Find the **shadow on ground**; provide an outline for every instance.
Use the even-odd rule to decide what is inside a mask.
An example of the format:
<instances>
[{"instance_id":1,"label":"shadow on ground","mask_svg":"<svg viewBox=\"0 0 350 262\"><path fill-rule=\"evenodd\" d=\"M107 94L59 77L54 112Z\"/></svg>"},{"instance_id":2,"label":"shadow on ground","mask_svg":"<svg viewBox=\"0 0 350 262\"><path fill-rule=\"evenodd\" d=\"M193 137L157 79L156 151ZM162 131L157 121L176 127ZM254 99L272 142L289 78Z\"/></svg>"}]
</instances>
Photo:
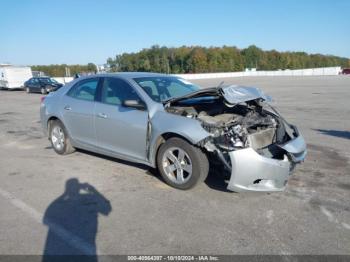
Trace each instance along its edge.
<instances>
[{"instance_id":1,"label":"shadow on ground","mask_svg":"<svg viewBox=\"0 0 350 262\"><path fill-rule=\"evenodd\" d=\"M64 255L64 261L70 260L73 261L79 257L79 260L97 262L96 245L96 235L98 231L98 219L99 215L108 216L112 210L110 202L90 184L86 183L80 183L75 177L66 181L65 190L62 195L53 201L47 208L43 218L43 223L49 228L43 253L43 261L62 261L62 255Z\"/></svg>"},{"instance_id":2,"label":"shadow on ground","mask_svg":"<svg viewBox=\"0 0 350 262\"><path fill-rule=\"evenodd\" d=\"M326 135L338 137L343 138L350 139L350 132L348 131L333 130L317 129L312 129L314 130Z\"/></svg>"},{"instance_id":3,"label":"shadow on ground","mask_svg":"<svg viewBox=\"0 0 350 262\"><path fill-rule=\"evenodd\" d=\"M224 180L228 180L230 179L230 175L224 168L217 166L213 166L212 168L211 166L207 179L205 180L205 184L210 188L214 190L230 193L235 193L233 192L228 190L227 187L228 183Z\"/></svg>"}]
</instances>

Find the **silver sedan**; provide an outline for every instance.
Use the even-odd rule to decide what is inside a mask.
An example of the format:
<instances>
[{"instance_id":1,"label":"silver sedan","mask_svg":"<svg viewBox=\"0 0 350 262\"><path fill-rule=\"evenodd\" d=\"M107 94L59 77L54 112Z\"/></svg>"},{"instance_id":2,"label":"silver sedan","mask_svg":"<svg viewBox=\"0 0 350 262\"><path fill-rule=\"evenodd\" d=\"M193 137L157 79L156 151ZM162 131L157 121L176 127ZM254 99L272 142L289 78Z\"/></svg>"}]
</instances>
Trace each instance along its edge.
<instances>
[{"instance_id":1,"label":"silver sedan","mask_svg":"<svg viewBox=\"0 0 350 262\"><path fill-rule=\"evenodd\" d=\"M280 191L284 189L295 166L304 160L307 151L304 140L296 127L290 124L268 103L269 98L258 88L235 86L222 86L204 89L176 76L148 73L118 73L114 74L95 75L77 79L45 97L41 104L41 124L57 154L70 154L78 148L117 158L144 164L158 169L165 182L178 189L189 189L206 179L210 165L216 165L230 176L227 188L232 191Z\"/></svg>"}]
</instances>

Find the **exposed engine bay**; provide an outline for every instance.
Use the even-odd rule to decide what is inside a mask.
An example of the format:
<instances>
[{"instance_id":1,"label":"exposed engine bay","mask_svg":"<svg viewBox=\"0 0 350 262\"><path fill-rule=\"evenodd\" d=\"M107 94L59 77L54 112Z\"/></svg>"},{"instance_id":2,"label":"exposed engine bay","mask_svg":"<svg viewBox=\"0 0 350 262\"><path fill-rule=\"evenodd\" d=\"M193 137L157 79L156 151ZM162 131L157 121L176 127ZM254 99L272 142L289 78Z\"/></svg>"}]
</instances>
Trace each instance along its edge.
<instances>
[{"instance_id":1,"label":"exposed engine bay","mask_svg":"<svg viewBox=\"0 0 350 262\"><path fill-rule=\"evenodd\" d=\"M205 150L212 163L217 163L218 168L224 167L223 174L230 174L227 189L237 192L246 191L279 191L284 189L289 177L296 165L304 160L307 153L305 141L295 126L290 124L268 103L272 99L263 93L260 89L252 87L229 86L200 90L166 102L164 107L167 112L199 121L202 127L209 135L195 144Z\"/></svg>"},{"instance_id":2,"label":"exposed engine bay","mask_svg":"<svg viewBox=\"0 0 350 262\"><path fill-rule=\"evenodd\" d=\"M296 164L301 163L305 158L307 152L304 140L300 135L296 127L290 124L267 102L271 99L257 88L249 87L230 86L220 88L203 90L168 102L165 106L165 110L170 113L197 120L210 135L198 142L197 146L204 148L213 164L218 160L218 167L224 166L224 174L231 174L227 189L234 191L278 191L283 190L291 173L294 169Z\"/></svg>"},{"instance_id":3,"label":"exposed engine bay","mask_svg":"<svg viewBox=\"0 0 350 262\"><path fill-rule=\"evenodd\" d=\"M203 128L211 134L211 138L215 145L217 147L224 151L231 151L243 148L251 147L256 150L263 149L277 142L282 143L287 139L286 134L285 127L280 118L275 114L263 108L265 104L260 99L238 104L231 106L221 102L214 102L210 103L204 102L184 106L178 105L169 107L166 109L168 112L199 120Z\"/></svg>"}]
</instances>

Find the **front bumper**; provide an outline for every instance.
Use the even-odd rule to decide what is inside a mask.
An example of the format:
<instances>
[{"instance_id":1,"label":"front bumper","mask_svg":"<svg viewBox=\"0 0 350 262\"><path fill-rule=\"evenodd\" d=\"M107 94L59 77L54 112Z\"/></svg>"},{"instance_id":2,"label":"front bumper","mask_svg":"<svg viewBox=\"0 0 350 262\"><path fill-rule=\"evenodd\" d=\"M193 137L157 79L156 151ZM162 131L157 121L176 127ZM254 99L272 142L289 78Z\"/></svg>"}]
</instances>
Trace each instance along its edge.
<instances>
[{"instance_id":1,"label":"front bumper","mask_svg":"<svg viewBox=\"0 0 350 262\"><path fill-rule=\"evenodd\" d=\"M48 92L52 92L56 91L56 87L46 87L46 91Z\"/></svg>"},{"instance_id":2,"label":"front bumper","mask_svg":"<svg viewBox=\"0 0 350 262\"><path fill-rule=\"evenodd\" d=\"M286 153L283 160L275 159L266 157L259 154L252 148L248 148L230 152L229 155L231 162L232 169L230 178L227 189L235 192L250 191L280 191L284 190L295 165L296 164L302 162L305 158L307 153L305 141L300 134L298 136L287 143L280 146Z\"/></svg>"}]
</instances>

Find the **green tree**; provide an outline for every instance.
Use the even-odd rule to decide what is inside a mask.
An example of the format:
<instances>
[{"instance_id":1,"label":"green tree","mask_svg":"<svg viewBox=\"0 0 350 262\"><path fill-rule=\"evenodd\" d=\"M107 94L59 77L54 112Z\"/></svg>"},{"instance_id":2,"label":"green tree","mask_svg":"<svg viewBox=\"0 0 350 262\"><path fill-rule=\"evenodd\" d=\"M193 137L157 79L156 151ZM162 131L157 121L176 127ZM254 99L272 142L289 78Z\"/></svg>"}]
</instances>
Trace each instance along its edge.
<instances>
[{"instance_id":1,"label":"green tree","mask_svg":"<svg viewBox=\"0 0 350 262\"><path fill-rule=\"evenodd\" d=\"M243 49L239 49L233 46L213 47L208 48L199 46L183 46L176 48L161 47L157 45L151 47L143 49L139 52L135 53L124 53L116 56L115 59L108 58L107 61L113 71L149 71L167 73L192 73L215 72L221 72L242 71L246 68L256 68L262 70L295 69L334 66L350 67L349 59L340 57L316 54L308 54L304 52L279 52L275 50L265 51L253 45ZM60 68L60 71L65 70Z\"/></svg>"}]
</instances>

